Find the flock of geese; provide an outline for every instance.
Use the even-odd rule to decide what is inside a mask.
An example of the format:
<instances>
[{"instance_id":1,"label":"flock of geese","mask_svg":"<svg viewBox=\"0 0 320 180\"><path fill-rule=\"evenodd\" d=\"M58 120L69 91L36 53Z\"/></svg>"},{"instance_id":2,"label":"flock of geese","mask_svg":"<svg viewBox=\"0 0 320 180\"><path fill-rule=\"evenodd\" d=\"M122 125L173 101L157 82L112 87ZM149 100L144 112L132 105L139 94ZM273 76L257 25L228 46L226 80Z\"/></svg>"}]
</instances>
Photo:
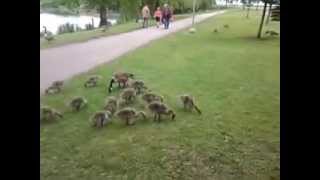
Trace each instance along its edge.
<instances>
[{"instance_id":1,"label":"flock of geese","mask_svg":"<svg viewBox=\"0 0 320 180\"><path fill-rule=\"evenodd\" d=\"M93 127L100 128L111 122L114 116L118 117L118 119L124 121L126 125L134 125L137 119L147 119L147 115L146 111L138 111L132 106L137 102L137 98L141 99L146 110L149 110L153 116L153 120L156 122L161 122L161 116L170 116L171 120L175 120L176 114L164 101L164 97L151 91L142 80L137 80L134 78L134 74L125 72L118 72L113 74L108 87L108 94L112 93L116 89L120 89L119 97L113 96L109 96L106 100L104 107L92 115L89 120ZM63 118L63 114L53 108L46 106L40 106L40 121L53 121L59 118ZM195 103L194 97L185 93L184 95L180 95L180 99L184 109L190 112L194 110L201 114L201 111ZM80 96L78 97L74 97L68 104L70 108L73 112L79 112L89 104L86 98ZM54 81L50 87L45 90L45 95L50 95L60 93L63 89L64 81ZM88 78L84 83L84 88L92 88L98 86L98 81L103 78L101 76L93 75ZM118 84L118 88L114 88L114 84Z\"/></svg>"}]
</instances>

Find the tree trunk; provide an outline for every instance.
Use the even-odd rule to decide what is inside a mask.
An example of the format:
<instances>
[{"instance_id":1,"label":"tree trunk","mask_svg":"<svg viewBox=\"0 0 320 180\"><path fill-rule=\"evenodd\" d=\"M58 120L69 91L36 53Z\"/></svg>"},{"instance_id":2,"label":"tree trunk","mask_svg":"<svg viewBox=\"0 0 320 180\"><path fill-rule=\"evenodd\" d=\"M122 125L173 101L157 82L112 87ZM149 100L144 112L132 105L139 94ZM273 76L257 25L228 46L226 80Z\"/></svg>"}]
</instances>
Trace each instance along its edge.
<instances>
[{"instance_id":1,"label":"tree trunk","mask_svg":"<svg viewBox=\"0 0 320 180\"><path fill-rule=\"evenodd\" d=\"M270 2L269 7L267 18L266 21L266 26L269 22L269 21L271 14L272 5Z\"/></svg>"},{"instance_id":2,"label":"tree trunk","mask_svg":"<svg viewBox=\"0 0 320 180\"><path fill-rule=\"evenodd\" d=\"M261 39L259 38L261 38L261 34L264 22L265 14L266 12L267 4L265 1L263 9L262 16L259 28L257 38Z\"/></svg>"},{"instance_id":3,"label":"tree trunk","mask_svg":"<svg viewBox=\"0 0 320 180\"><path fill-rule=\"evenodd\" d=\"M227 9L228 6L228 0L225 0L226 4L225 5Z\"/></svg>"},{"instance_id":4,"label":"tree trunk","mask_svg":"<svg viewBox=\"0 0 320 180\"><path fill-rule=\"evenodd\" d=\"M249 16L250 9L250 5L249 3L247 10L247 15L246 17L248 20Z\"/></svg>"},{"instance_id":5,"label":"tree trunk","mask_svg":"<svg viewBox=\"0 0 320 180\"><path fill-rule=\"evenodd\" d=\"M257 3L256 10L257 12L259 5L259 3L260 1L255 2Z\"/></svg>"},{"instance_id":6,"label":"tree trunk","mask_svg":"<svg viewBox=\"0 0 320 180\"><path fill-rule=\"evenodd\" d=\"M100 19L99 27L108 25L107 20L107 8L103 5L101 5L99 9Z\"/></svg>"},{"instance_id":7,"label":"tree trunk","mask_svg":"<svg viewBox=\"0 0 320 180\"><path fill-rule=\"evenodd\" d=\"M193 0L193 12L192 23L192 27L194 25L195 13L196 1L198 0Z\"/></svg>"}]
</instances>

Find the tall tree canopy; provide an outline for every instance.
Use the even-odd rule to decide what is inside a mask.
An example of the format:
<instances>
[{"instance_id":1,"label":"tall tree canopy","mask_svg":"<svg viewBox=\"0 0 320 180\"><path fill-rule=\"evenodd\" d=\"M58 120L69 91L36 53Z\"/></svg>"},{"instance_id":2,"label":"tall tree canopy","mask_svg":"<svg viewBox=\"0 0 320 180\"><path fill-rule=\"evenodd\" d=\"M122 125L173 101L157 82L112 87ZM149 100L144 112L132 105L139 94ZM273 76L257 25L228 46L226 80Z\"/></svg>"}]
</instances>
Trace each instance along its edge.
<instances>
[{"instance_id":1,"label":"tall tree canopy","mask_svg":"<svg viewBox=\"0 0 320 180\"><path fill-rule=\"evenodd\" d=\"M100 17L100 21L99 26L101 26L108 25L107 18L107 13L108 9L117 9L119 5L119 0L56 0L61 4L71 8L74 7L78 7L83 6L87 8L93 9L97 9L99 13Z\"/></svg>"},{"instance_id":2,"label":"tall tree canopy","mask_svg":"<svg viewBox=\"0 0 320 180\"><path fill-rule=\"evenodd\" d=\"M174 13L181 13L192 12L193 0L51 0L57 3L66 6L70 8L78 7L82 6L93 9L97 9L100 15L100 26L107 25L107 13L109 9L115 10L120 12L122 20L126 21L135 17L139 14L143 5L146 4L149 6L151 13L153 13L157 6L161 6L166 3L167 3L174 9ZM215 5L215 0L197 0L197 10L202 9L209 9L214 2Z\"/></svg>"}]
</instances>

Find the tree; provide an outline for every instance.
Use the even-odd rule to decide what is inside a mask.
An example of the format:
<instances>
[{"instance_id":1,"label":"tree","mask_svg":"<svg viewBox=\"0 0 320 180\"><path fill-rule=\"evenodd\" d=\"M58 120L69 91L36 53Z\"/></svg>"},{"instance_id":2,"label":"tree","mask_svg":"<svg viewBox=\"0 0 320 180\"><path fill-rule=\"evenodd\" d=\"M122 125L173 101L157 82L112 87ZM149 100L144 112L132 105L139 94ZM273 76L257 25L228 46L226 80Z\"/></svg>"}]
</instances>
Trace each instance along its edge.
<instances>
[{"instance_id":1,"label":"tree","mask_svg":"<svg viewBox=\"0 0 320 180\"><path fill-rule=\"evenodd\" d=\"M269 3L269 5L267 17L265 24L267 25L269 22L270 15L271 13L272 3Z\"/></svg>"},{"instance_id":2,"label":"tree","mask_svg":"<svg viewBox=\"0 0 320 180\"><path fill-rule=\"evenodd\" d=\"M83 0L86 7L99 10L98 11L100 16L100 20L99 27L103 26L107 26L108 24L108 16L107 14L110 9L115 9L119 5L118 0Z\"/></svg>"},{"instance_id":3,"label":"tree","mask_svg":"<svg viewBox=\"0 0 320 180\"><path fill-rule=\"evenodd\" d=\"M195 9L197 1L197 0L193 0L193 14L192 23L192 27L194 24L195 13Z\"/></svg>"},{"instance_id":4,"label":"tree","mask_svg":"<svg viewBox=\"0 0 320 180\"><path fill-rule=\"evenodd\" d=\"M247 7L247 16L245 17L249 18L249 13L251 9L251 5L252 6L254 5L252 3L256 2L257 3L260 1L258 0L248 0L246 1Z\"/></svg>"},{"instance_id":5,"label":"tree","mask_svg":"<svg viewBox=\"0 0 320 180\"><path fill-rule=\"evenodd\" d=\"M129 0L120 0L119 7L120 5L119 9L121 16L122 21L127 21L133 18L133 17L137 17L140 13L141 9L143 5L143 2L140 0L133 0L135 1Z\"/></svg>"},{"instance_id":6,"label":"tree","mask_svg":"<svg viewBox=\"0 0 320 180\"><path fill-rule=\"evenodd\" d=\"M257 3L256 8L257 11L259 6L260 1L261 0L256 0L256 5Z\"/></svg>"},{"instance_id":7,"label":"tree","mask_svg":"<svg viewBox=\"0 0 320 180\"><path fill-rule=\"evenodd\" d=\"M253 0L248 0L247 7L247 14L246 18L249 18L249 14L251 5L251 1Z\"/></svg>"},{"instance_id":8,"label":"tree","mask_svg":"<svg viewBox=\"0 0 320 180\"><path fill-rule=\"evenodd\" d=\"M261 34L264 22L265 15L266 9L268 2L268 0L263 0L264 2L263 12L262 15L260 24L257 37L258 38L260 39L261 38Z\"/></svg>"},{"instance_id":9,"label":"tree","mask_svg":"<svg viewBox=\"0 0 320 180\"><path fill-rule=\"evenodd\" d=\"M278 2L275 0L271 0L269 4L268 14L267 17L266 21L266 25L269 23L270 15L271 17L272 5Z\"/></svg>"},{"instance_id":10,"label":"tree","mask_svg":"<svg viewBox=\"0 0 320 180\"><path fill-rule=\"evenodd\" d=\"M271 19L272 17L271 21L280 21L280 4L277 4L273 10L272 8L271 15Z\"/></svg>"},{"instance_id":11,"label":"tree","mask_svg":"<svg viewBox=\"0 0 320 180\"><path fill-rule=\"evenodd\" d=\"M56 2L60 5L63 5L71 8L83 6L87 8L93 9L97 9L99 13L100 17L100 27L108 24L107 20L108 18L108 11L113 10L120 11L122 21L126 21L138 16L144 4L148 4L151 13L155 12L156 7L161 6L165 3L167 3L178 13L183 13L189 11L187 10L192 10L193 4L193 0L51 0ZM206 9L210 8L211 4L215 3L215 0L197 0L197 5L196 10L201 9Z\"/></svg>"},{"instance_id":12,"label":"tree","mask_svg":"<svg viewBox=\"0 0 320 180\"><path fill-rule=\"evenodd\" d=\"M242 5L242 9L245 10L245 7L247 3L247 0L241 0Z\"/></svg>"},{"instance_id":13,"label":"tree","mask_svg":"<svg viewBox=\"0 0 320 180\"><path fill-rule=\"evenodd\" d=\"M100 17L100 21L99 25L100 27L106 25L108 25L107 17L107 13L109 9L113 9L118 7L116 6L119 6L119 0L58 0L62 5L66 5L68 7L80 7L80 5L83 5L88 8L97 9L99 13Z\"/></svg>"},{"instance_id":14,"label":"tree","mask_svg":"<svg viewBox=\"0 0 320 180\"><path fill-rule=\"evenodd\" d=\"M262 15L260 24L257 37L258 38L260 39L261 38L261 34L264 22L266 10L267 9L267 5L271 3L280 3L280 0L262 0L262 1L264 4Z\"/></svg>"}]
</instances>

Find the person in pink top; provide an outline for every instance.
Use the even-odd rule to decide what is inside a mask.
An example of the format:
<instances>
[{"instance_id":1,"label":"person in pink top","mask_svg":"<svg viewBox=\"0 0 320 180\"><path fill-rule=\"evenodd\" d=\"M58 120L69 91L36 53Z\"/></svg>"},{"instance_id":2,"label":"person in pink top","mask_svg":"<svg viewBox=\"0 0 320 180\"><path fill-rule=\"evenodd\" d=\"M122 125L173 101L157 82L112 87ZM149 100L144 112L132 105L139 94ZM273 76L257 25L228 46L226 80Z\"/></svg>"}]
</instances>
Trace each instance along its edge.
<instances>
[{"instance_id":1,"label":"person in pink top","mask_svg":"<svg viewBox=\"0 0 320 180\"><path fill-rule=\"evenodd\" d=\"M162 12L160 8L161 7L157 7L157 9L154 13L154 18L156 19L157 27L158 28L159 28L162 16Z\"/></svg>"}]
</instances>

